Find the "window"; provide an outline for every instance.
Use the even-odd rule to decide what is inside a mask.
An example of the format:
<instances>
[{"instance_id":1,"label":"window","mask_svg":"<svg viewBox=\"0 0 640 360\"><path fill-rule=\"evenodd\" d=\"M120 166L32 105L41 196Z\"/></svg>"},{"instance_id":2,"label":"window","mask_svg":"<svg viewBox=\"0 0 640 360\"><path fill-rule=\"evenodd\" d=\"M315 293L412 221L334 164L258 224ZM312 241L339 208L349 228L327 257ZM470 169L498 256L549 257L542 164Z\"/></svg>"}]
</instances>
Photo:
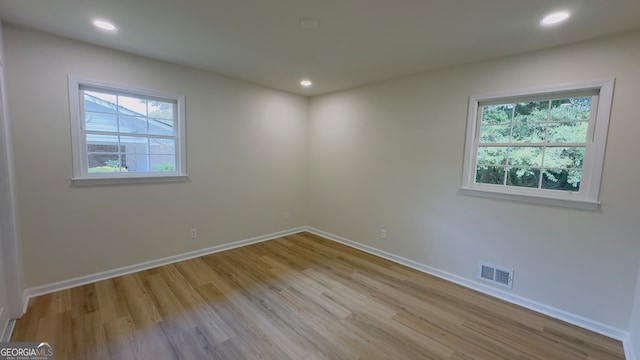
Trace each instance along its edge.
<instances>
[{"instance_id":1,"label":"window","mask_svg":"<svg viewBox=\"0 0 640 360\"><path fill-rule=\"evenodd\" d=\"M614 81L610 80L571 84L482 96L472 96L470 100L462 186L461 191L466 194L520 200L591 209L597 209L599 192Z\"/></svg>"},{"instance_id":2,"label":"window","mask_svg":"<svg viewBox=\"0 0 640 360\"><path fill-rule=\"evenodd\" d=\"M71 104L74 165L73 183L103 183L178 180L185 177L184 100L183 96L155 92L74 79L69 77L69 87Z\"/></svg>"}]
</instances>

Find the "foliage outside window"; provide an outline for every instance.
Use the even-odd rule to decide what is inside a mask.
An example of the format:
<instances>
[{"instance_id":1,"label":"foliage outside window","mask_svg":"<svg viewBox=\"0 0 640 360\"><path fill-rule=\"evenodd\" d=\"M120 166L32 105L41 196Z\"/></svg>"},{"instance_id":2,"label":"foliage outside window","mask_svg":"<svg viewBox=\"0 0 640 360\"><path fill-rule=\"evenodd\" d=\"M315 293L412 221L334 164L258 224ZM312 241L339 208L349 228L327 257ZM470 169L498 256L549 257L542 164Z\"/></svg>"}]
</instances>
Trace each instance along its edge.
<instances>
[{"instance_id":1,"label":"foliage outside window","mask_svg":"<svg viewBox=\"0 0 640 360\"><path fill-rule=\"evenodd\" d=\"M572 98L524 102L482 106L482 116L480 130L480 141L477 152L476 183L482 183L555 190L579 191L581 180L592 101L592 97Z\"/></svg>"},{"instance_id":2,"label":"foliage outside window","mask_svg":"<svg viewBox=\"0 0 640 360\"><path fill-rule=\"evenodd\" d=\"M465 157L465 165L462 191L474 195L508 194L510 199L533 200L539 202L550 199L555 200L554 204L584 207L597 206L599 188L613 84L613 80L605 82L578 84L489 96L471 98Z\"/></svg>"},{"instance_id":3,"label":"foliage outside window","mask_svg":"<svg viewBox=\"0 0 640 360\"><path fill-rule=\"evenodd\" d=\"M70 78L70 94L73 107L77 108L77 113L72 112L72 133L74 137L74 181L116 179L156 180L163 178L175 178L185 176L183 97L108 85L93 82L81 81Z\"/></svg>"}]
</instances>

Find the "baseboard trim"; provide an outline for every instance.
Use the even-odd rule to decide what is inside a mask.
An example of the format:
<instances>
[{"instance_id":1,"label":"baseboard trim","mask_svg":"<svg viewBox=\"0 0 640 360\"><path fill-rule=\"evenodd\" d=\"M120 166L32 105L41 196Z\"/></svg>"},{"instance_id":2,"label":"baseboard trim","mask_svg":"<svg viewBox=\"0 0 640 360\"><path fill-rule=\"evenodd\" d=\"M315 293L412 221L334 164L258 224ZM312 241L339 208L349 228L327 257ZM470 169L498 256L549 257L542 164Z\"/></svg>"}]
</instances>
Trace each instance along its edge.
<instances>
[{"instance_id":1,"label":"baseboard trim","mask_svg":"<svg viewBox=\"0 0 640 360\"><path fill-rule=\"evenodd\" d=\"M417 270L485 294L557 319L623 342L625 344L625 352L630 343L627 332L611 326L556 308L498 289L493 288L484 284L417 262L379 249L347 239L343 237L308 226L304 229L311 233L371 254ZM627 355L627 360L634 359Z\"/></svg>"},{"instance_id":2,"label":"baseboard trim","mask_svg":"<svg viewBox=\"0 0 640 360\"><path fill-rule=\"evenodd\" d=\"M232 249L295 234L306 230L305 226L291 229L270 234L206 248L172 256L114 269L57 282L25 289L23 293L23 310L26 313L29 302L31 298L62 290L133 273L190 259Z\"/></svg>"},{"instance_id":3,"label":"baseboard trim","mask_svg":"<svg viewBox=\"0 0 640 360\"><path fill-rule=\"evenodd\" d=\"M0 337L0 342L10 342L11 337L15 326L15 319L10 319L4 328L4 331L1 338Z\"/></svg>"}]
</instances>

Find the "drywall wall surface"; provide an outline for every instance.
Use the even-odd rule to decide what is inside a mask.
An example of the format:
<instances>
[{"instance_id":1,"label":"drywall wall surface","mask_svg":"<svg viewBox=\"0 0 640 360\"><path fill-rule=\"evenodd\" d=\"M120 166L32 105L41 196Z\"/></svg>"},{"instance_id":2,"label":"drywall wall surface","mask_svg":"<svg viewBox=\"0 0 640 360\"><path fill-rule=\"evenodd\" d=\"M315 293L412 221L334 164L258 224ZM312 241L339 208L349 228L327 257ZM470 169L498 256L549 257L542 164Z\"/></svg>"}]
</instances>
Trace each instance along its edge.
<instances>
[{"instance_id":1,"label":"drywall wall surface","mask_svg":"<svg viewBox=\"0 0 640 360\"><path fill-rule=\"evenodd\" d=\"M0 64L4 65L5 59L4 51L3 28L5 25L1 23L0 24Z\"/></svg>"},{"instance_id":2,"label":"drywall wall surface","mask_svg":"<svg viewBox=\"0 0 640 360\"><path fill-rule=\"evenodd\" d=\"M8 114L7 90L3 39L2 30L5 24L0 24L0 241L2 245L2 262L4 266L3 271L6 283L3 291L7 294L8 308L10 318L16 318L22 315L22 294L23 290L22 273L22 261L21 248L16 207L16 180L14 174L13 149L11 134L12 134Z\"/></svg>"},{"instance_id":3,"label":"drywall wall surface","mask_svg":"<svg viewBox=\"0 0 640 360\"><path fill-rule=\"evenodd\" d=\"M0 187L3 191L0 194L0 269L2 272L0 275L0 333L3 333L10 318L9 303L9 296L6 276L7 272L6 255L6 249L9 239L5 240L3 229L5 225L5 220L4 209L9 200L5 192L11 188L7 186L9 173L6 170L7 147L4 140L4 125L5 121L3 108L4 106L2 86L4 67L3 65L4 53L2 41L2 25L0 22L0 129L2 129L2 133L0 133L0 163L2 166L0 169Z\"/></svg>"},{"instance_id":4,"label":"drywall wall surface","mask_svg":"<svg viewBox=\"0 0 640 360\"><path fill-rule=\"evenodd\" d=\"M628 329L637 275L640 193L637 189L640 172L636 157L640 152L640 123L637 110L640 85L640 31L622 35L403 78L355 89L312 98L310 104L309 147L309 225L316 228L374 247L471 280L477 279L478 261L485 261L515 270L513 294L619 329ZM469 96L501 91L608 78L616 81L600 197L602 204L597 212L467 196L459 194ZM386 228L386 239L380 239L379 231Z\"/></svg>"},{"instance_id":5,"label":"drywall wall surface","mask_svg":"<svg viewBox=\"0 0 640 360\"><path fill-rule=\"evenodd\" d=\"M640 261L639 263L636 290L633 305L630 328L629 329L629 340L631 344L631 348L635 353L633 354L636 359L640 359Z\"/></svg>"},{"instance_id":6,"label":"drywall wall surface","mask_svg":"<svg viewBox=\"0 0 640 360\"><path fill-rule=\"evenodd\" d=\"M205 72L122 53L14 26L5 26L5 39L7 62L8 96L13 133L19 210L23 244L26 288L72 278L293 228L304 225L304 170L308 101L306 97L280 92ZM189 181L176 183L77 187L71 185L72 163L67 75L186 95L187 159ZM198 239L190 240L190 228L198 228ZM290 212L290 219L284 219L283 212Z\"/></svg>"}]
</instances>

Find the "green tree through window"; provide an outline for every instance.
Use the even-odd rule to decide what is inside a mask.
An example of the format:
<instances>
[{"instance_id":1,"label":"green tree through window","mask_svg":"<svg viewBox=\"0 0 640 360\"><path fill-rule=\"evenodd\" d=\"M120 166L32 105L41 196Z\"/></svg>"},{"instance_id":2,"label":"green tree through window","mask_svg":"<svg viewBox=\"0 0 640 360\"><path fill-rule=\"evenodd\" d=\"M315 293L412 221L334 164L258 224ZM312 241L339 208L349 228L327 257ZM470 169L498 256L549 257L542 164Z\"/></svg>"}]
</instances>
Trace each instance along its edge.
<instances>
[{"instance_id":1,"label":"green tree through window","mask_svg":"<svg viewBox=\"0 0 640 360\"><path fill-rule=\"evenodd\" d=\"M475 182L480 183L564 191L579 191L590 119L592 97L576 97L572 98L510 103L481 106L480 139L477 152Z\"/></svg>"}]
</instances>

